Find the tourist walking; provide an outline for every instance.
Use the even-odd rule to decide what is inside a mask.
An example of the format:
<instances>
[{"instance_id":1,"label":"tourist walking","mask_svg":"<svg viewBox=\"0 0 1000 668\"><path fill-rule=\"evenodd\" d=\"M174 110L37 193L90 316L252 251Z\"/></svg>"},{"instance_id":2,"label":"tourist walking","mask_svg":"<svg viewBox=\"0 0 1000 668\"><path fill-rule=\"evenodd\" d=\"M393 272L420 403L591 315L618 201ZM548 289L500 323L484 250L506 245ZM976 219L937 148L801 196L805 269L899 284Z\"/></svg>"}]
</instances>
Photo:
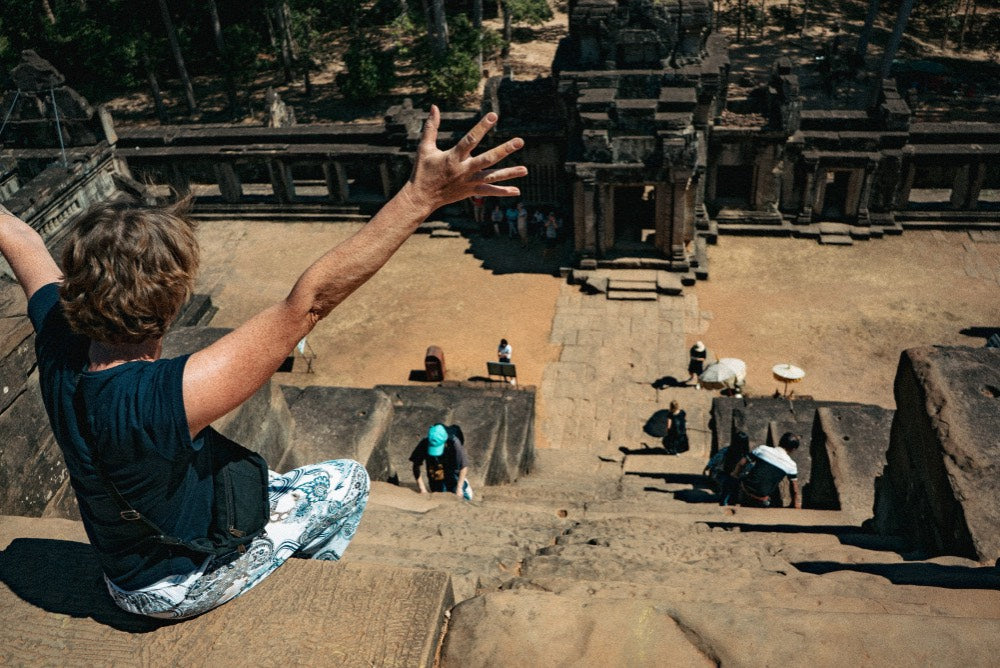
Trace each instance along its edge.
<instances>
[{"instance_id":1,"label":"tourist walking","mask_svg":"<svg viewBox=\"0 0 1000 668\"><path fill-rule=\"evenodd\" d=\"M517 236L517 228L518 210L513 204L507 208L505 215L508 229L508 237L512 239Z\"/></svg>"},{"instance_id":2,"label":"tourist walking","mask_svg":"<svg viewBox=\"0 0 1000 668\"><path fill-rule=\"evenodd\" d=\"M0 206L0 248L28 299L27 310L33 326L40 391L78 501L81 518L114 602L126 611L147 616L178 619L198 615L248 591L292 556L324 560L339 559L356 531L369 494L369 477L359 462L337 460L296 468L282 475L268 470L265 460L212 430L211 424L256 394L300 341L339 304L378 271L431 212L472 195L517 197L519 189L495 184L526 175L525 167L490 168L524 145L516 138L474 157L470 153L498 121L495 113L486 114L455 147L442 152L436 145L441 111L431 106L408 182L369 222L315 261L295 282L288 296L201 350L172 359L161 359L163 335L193 291L200 258L187 199L167 208L113 202L96 206L75 220L66 235L60 269L37 231Z\"/></svg>"},{"instance_id":3,"label":"tourist walking","mask_svg":"<svg viewBox=\"0 0 1000 668\"><path fill-rule=\"evenodd\" d=\"M700 381L699 376L704 370L704 364L707 357L707 351L705 346L702 341L697 341L692 347L689 352L689 362L688 369L689 377L686 384L695 383L696 389L700 389Z\"/></svg>"},{"instance_id":4,"label":"tourist walking","mask_svg":"<svg viewBox=\"0 0 1000 668\"><path fill-rule=\"evenodd\" d=\"M521 244L522 248L527 246L528 242L528 211L522 202L518 202L517 207L517 231Z\"/></svg>"},{"instance_id":5,"label":"tourist walking","mask_svg":"<svg viewBox=\"0 0 1000 668\"><path fill-rule=\"evenodd\" d=\"M550 213L546 219L544 225L545 247L544 255L549 256L554 252L558 244L558 223L554 213Z\"/></svg>"},{"instance_id":6,"label":"tourist walking","mask_svg":"<svg viewBox=\"0 0 1000 668\"><path fill-rule=\"evenodd\" d=\"M421 440L411 454L409 459L413 466L413 474L421 494L432 492L450 492L468 500L472 500L472 491L467 479L468 461L460 435L462 431L456 427L448 428L439 423L431 426L426 437ZM427 478L426 485L421 472L422 468L426 468Z\"/></svg>"},{"instance_id":7,"label":"tourist walking","mask_svg":"<svg viewBox=\"0 0 1000 668\"><path fill-rule=\"evenodd\" d=\"M678 401L672 400L669 406L669 411L666 432L663 440L663 444L667 454L672 455L676 455L689 449L688 442L688 437L686 431L686 415L685 411L681 409Z\"/></svg>"},{"instance_id":8,"label":"tourist walking","mask_svg":"<svg viewBox=\"0 0 1000 668\"><path fill-rule=\"evenodd\" d=\"M494 206L491 216L491 221L493 225L494 234L498 237L500 236L500 224L504 219L504 213L499 203Z\"/></svg>"}]
</instances>

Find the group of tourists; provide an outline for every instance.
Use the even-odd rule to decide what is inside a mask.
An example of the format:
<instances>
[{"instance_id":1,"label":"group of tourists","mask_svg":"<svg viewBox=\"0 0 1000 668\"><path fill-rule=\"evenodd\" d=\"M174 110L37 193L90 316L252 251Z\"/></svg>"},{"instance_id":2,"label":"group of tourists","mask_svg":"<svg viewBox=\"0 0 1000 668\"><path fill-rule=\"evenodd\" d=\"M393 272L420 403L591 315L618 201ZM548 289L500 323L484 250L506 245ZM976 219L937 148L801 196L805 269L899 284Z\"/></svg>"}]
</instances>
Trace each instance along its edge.
<instances>
[{"instance_id":1,"label":"group of tourists","mask_svg":"<svg viewBox=\"0 0 1000 668\"><path fill-rule=\"evenodd\" d=\"M779 486L783 479L787 478L789 482L790 505L795 508L802 508L802 500L797 480L797 465L791 455L800 447L800 437L791 432L786 432L780 438L777 446L761 445L750 451L750 437L743 431L739 431L733 437L729 446L721 449L709 462L706 468L708 473L715 479L719 489L719 504L723 506L735 505L757 507L770 507L774 505Z\"/></svg>"},{"instance_id":2,"label":"group of tourists","mask_svg":"<svg viewBox=\"0 0 1000 668\"><path fill-rule=\"evenodd\" d=\"M490 220L486 221L486 197L471 197L474 219L484 236L506 236L511 239L518 239L522 247L526 247L531 239L536 238L544 239L546 247L545 254L549 255L557 245L563 225L562 219L558 217L554 209L546 210L540 207L530 211L522 201L512 202L505 207L499 202L494 205L490 213Z\"/></svg>"}]
</instances>

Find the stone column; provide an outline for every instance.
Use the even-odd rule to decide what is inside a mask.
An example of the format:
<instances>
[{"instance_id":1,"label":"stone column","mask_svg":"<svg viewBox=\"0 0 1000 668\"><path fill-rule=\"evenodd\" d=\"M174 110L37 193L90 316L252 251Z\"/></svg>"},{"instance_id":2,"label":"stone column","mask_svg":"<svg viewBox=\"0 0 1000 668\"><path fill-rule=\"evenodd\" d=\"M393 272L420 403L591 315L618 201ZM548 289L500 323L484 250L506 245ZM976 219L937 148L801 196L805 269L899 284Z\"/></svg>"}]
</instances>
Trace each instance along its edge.
<instances>
[{"instance_id":1,"label":"stone column","mask_svg":"<svg viewBox=\"0 0 1000 668\"><path fill-rule=\"evenodd\" d=\"M978 209L978 203L986 173L986 164L982 162L978 162L971 165L971 172L969 182L968 196L965 208L973 210Z\"/></svg>"},{"instance_id":2,"label":"stone column","mask_svg":"<svg viewBox=\"0 0 1000 668\"><path fill-rule=\"evenodd\" d=\"M801 208L797 221L800 224L810 224L812 221L812 216L815 199L815 195L818 165L818 160L804 160L806 167L806 180L802 195Z\"/></svg>"},{"instance_id":3,"label":"stone column","mask_svg":"<svg viewBox=\"0 0 1000 668\"><path fill-rule=\"evenodd\" d=\"M969 197L971 164L964 164L956 167L950 198L950 205L952 209L961 209L965 208Z\"/></svg>"},{"instance_id":4,"label":"stone column","mask_svg":"<svg viewBox=\"0 0 1000 668\"><path fill-rule=\"evenodd\" d=\"M670 257L671 239L672 197L672 190L666 182L659 181L655 183L655 247L666 257Z\"/></svg>"},{"instance_id":5,"label":"stone column","mask_svg":"<svg viewBox=\"0 0 1000 668\"><path fill-rule=\"evenodd\" d=\"M328 192L328 197L332 202L341 203L348 201L349 197L349 186L343 166L339 161L324 162L322 166Z\"/></svg>"},{"instance_id":6,"label":"stone column","mask_svg":"<svg viewBox=\"0 0 1000 668\"><path fill-rule=\"evenodd\" d=\"M214 169L221 196L224 201L228 203L239 203L243 194L241 180L236 172L233 164L228 162L214 163Z\"/></svg>"},{"instance_id":7,"label":"stone column","mask_svg":"<svg viewBox=\"0 0 1000 668\"><path fill-rule=\"evenodd\" d=\"M393 195L392 184L388 165L386 161L382 160L379 165L379 170L382 188L385 199L388 200Z\"/></svg>"},{"instance_id":8,"label":"stone column","mask_svg":"<svg viewBox=\"0 0 1000 668\"><path fill-rule=\"evenodd\" d=\"M608 184L602 184L599 188L600 210L601 213L600 222L601 237L598 252L603 253L613 247L615 243L616 231L616 224L614 212L614 185Z\"/></svg>"},{"instance_id":9,"label":"stone column","mask_svg":"<svg viewBox=\"0 0 1000 668\"><path fill-rule=\"evenodd\" d=\"M289 203L295 201L295 188L290 165L279 159L273 159L268 162L268 167L274 195L276 199L279 203Z\"/></svg>"},{"instance_id":10,"label":"stone column","mask_svg":"<svg viewBox=\"0 0 1000 668\"><path fill-rule=\"evenodd\" d=\"M871 195L874 178L874 173L877 167L877 162L870 161L865 164L861 190L858 203L857 216L857 221L859 224L866 225L870 224L869 212Z\"/></svg>"},{"instance_id":11,"label":"stone column","mask_svg":"<svg viewBox=\"0 0 1000 668\"><path fill-rule=\"evenodd\" d=\"M901 180L895 204L894 209L899 210L906 210L909 203L909 199L915 177L916 167L913 161L912 152L906 149L910 147L905 147L903 152L904 156L902 171L904 176Z\"/></svg>"},{"instance_id":12,"label":"stone column","mask_svg":"<svg viewBox=\"0 0 1000 668\"><path fill-rule=\"evenodd\" d=\"M690 172L682 171L674 171L672 175L670 255L672 261L686 263L687 259L685 242L694 235L686 229L693 218L693 212L689 212L692 202L689 202L688 190L691 186L690 177Z\"/></svg>"},{"instance_id":13,"label":"stone column","mask_svg":"<svg viewBox=\"0 0 1000 668\"><path fill-rule=\"evenodd\" d=\"M574 200L574 215L576 235L576 251L592 256L597 253L597 223L595 207L596 189L594 179L590 177L577 181L574 186L575 193Z\"/></svg>"},{"instance_id":14,"label":"stone column","mask_svg":"<svg viewBox=\"0 0 1000 668\"><path fill-rule=\"evenodd\" d=\"M845 195L844 208L844 216L849 217L856 216L860 208L861 192L865 178L864 168L852 169L848 182L847 191Z\"/></svg>"}]
</instances>

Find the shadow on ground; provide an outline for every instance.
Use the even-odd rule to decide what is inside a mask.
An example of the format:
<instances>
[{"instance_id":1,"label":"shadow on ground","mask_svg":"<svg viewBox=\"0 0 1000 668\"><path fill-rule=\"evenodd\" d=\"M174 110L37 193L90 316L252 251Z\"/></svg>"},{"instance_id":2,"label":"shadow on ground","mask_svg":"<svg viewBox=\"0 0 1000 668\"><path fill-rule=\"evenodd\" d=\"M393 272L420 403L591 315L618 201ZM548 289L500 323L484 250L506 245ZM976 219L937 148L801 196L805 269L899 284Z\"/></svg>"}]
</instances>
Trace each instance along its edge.
<instances>
[{"instance_id":1,"label":"shadow on ground","mask_svg":"<svg viewBox=\"0 0 1000 668\"><path fill-rule=\"evenodd\" d=\"M853 564L828 561L793 562L793 566L802 572L819 575L844 571L850 571L878 575L897 585L911 585L957 589L1000 589L1000 569L993 567L969 567L922 563L884 564Z\"/></svg>"},{"instance_id":2,"label":"shadow on ground","mask_svg":"<svg viewBox=\"0 0 1000 668\"><path fill-rule=\"evenodd\" d=\"M452 220L450 224L454 229L458 229L469 242L467 253L471 254L482 263L483 268L489 270L496 275L515 273L532 273L559 276L560 267L571 265L573 261L572 242L567 239L560 240L557 246L546 255L546 245L543 239L530 238L525 248L518 239L511 239L506 234L485 236L470 223Z\"/></svg>"},{"instance_id":3,"label":"shadow on ground","mask_svg":"<svg viewBox=\"0 0 1000 668\"><path fill-rule=\"evenodd\" d=\"M89 617L100 623L125 632L148 632L176 622L157 620L130 614L117 607L108 595L101 570L92 547L85 543L52 539L20 538L14 540L0 554L0 579L12 592L25 601L49 612L80 618Z\"/></svg>"}]
</instances>

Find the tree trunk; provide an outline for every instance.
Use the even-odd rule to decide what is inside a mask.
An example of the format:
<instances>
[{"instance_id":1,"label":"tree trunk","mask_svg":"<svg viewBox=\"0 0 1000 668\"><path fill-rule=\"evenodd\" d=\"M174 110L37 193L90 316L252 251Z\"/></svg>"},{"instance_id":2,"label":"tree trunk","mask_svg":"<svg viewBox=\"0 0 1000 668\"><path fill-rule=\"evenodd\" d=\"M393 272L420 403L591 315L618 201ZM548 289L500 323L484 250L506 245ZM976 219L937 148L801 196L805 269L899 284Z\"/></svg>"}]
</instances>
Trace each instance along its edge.
<instances>
[{"instance_id":1,"label":"tree trunk","mask_svg":"<svg viewBox=\"0 0 1000 668\"><path fill-rule=\"evenodd\" d=\"M44 11L47 17L51 24L56 24L56 18L49 0L41 0Z\"/></svg>"},{"instance_id":2,"label":"tree trunk","mask_svg":"<svg viewBox=\"0 0 1000 668\"><path fill-rule=\"evenodd\" d=\"M472 15L472 23L478 37L479 43L477 61L480 72L482 72L483 66L483 50L482 46L483 32L482 21L483 23L483 0L473 0Z\"/></svg>"},{"instance_id":3,"label":"tree trunk","mask_svg":"<svg viewBox=\"0 0 1000 668\"><path fill-rule=\"evenodd\" d=\"M893 60L897 52L910 15L912 11L915 0L902 0L897 16L893 32L884 52L879 70L879 79L885 79L889 74Z\"/></svg>"},{"instance_id":4,"label":"tree trunk","mask_svg":"<svg viewBox=\"0 0 1000 668\"><path fill-rule=\"evenodd\" d=\"M959 36L959 40L956 48L960 52L964 50L965 46L965 42L971 11L975 4L975 0L966 0Z\"/></svg>"},{"instance_id":5,"label":"tree trunk","mask_svg":"<svg viewBox=\"0 0 1000 668\"><path fill-rule=\"evenodd\" d=\"M186 103L189 111L189 115L194 115L198 109L194 96L193 90L180 49L175 29L165 0L158 0L161 14L167 33L172 54L178 69L184 90Z\"/></svg>"},{"instance_id":6,"label":"tree trunk","mask_svg":"<svg viewBox=\"0 0 1000 668\"><path fill-rule=\"evenodd\" d=\"M442 54L446 52L448 47L448 31L444 5L444 0L431 0L431 6L433 15L434 31L434 48L437 53Z\"/></svg>"},{"instance_id":7,"label":"tree trunk","mask_svg":"<svg viewBox=\"0 0 1000 668\"><path fill-rule=\"evenodd\" d=\"M864 26L859 37L857 51L859 56L862 60L866 57L867 49L871 39L874 23L877 17L880 0L869 0Z\"/></svg>"},{"instance_id":8,"label":"tree trunk","mask_svg":"<svg viewBox=\"0 0 1000 668\"><path fill-rule=\"evenodd\" d=\"M277 49L278 45L276 37L276 31L272 17L272 8L265 7L263 12L265 17L270 45L273 49Z\"/></svg>"},{"instance_id":9,"label":"tree trunk","mask_svg":"<svg viewBox=\"0 0 1000 668\"><path fill-rule=\"evenodd\" d=\"M161 124L168 124L168 119L157 77L147 54L144 50L141 55L143 66L146 72L147 78L151 92L157 117Z\"/></svg>"},{"instance_id":10,"label":"tree trunk","mask_svg":"<svg viewBox=\"0 0 1000 668\"><path fill-rule=\"evenodd\" d=\"M236 119L238 112L238 101L235 82L232 71L232 64L227 56L217 6L216 0L207 0L216 47L219 54L226 86L230 118Z\"/></svg>"},{"instance_id":11,"label":"tree trunk","mask_svg":"<svg viewBox=\"0 0 1000 668\"><path fill-rule=\"evenodd\" d=\"M800 30L800 37L805 35L808 28L808 20L810 5L810 0L804 0L803 7L802 20L802 24Z\"/></svg>"},{"instance_id":12,"label":"tree trunk","mask_svg":"<svg viewBox=\"0 0 1000 668\"><path fill-rule=\"evenodd\" d=\"M291 11L287 0L284 0L281 4L281 10L283 18L284 29L289 46L293 62L297 60L299 56L299 49L293 33Z\"/></svg>"},{"instance_id":13,"label":"tree trunk","mask_svg":"<svg viewBox=\"0 0 1000 668\"><path fill-rule=\"evenodd\" d=\"M282 7L283 3L279 1L275 5L274 9L278 38L280 42L283 73L283 79L286 84L292 82L292 59L288 28L285 14Z\"/></svg>"},{"instance_id":14,"label":"tree trunk","mask_svg":"<svg viewBox=\"0 0 1000 668\"><path fill-rule=\"evenodd\" d=\"M505 59L509 56L510 45L512 38L512 15L506 2L501 2L501 7L503 19L503 38L504 42L501 54L502 58Z\"/></svg>"},{"instance_id":15,"label":"tree trunk","mask_svg":"<svg viewBox=\"0 0 1000 668\"><path fill-rule=\"evenodd\" d=\"M764 38L767 21L766 16L766 0L761 0L760 13L760 30L759 32L761 40Z\"/></svg>"},{"instance_id":16,"label":"tree trunk","mask_svg":"<svg viewBox=\"0 0 1000 668\"><path fill-rule=\"evenodd\" d=\"M954 10L954 4L952 0L946 4L945 11L944 23L942 31L942 35L939 48L944 51L947 47L950 20Z\"/></svg>"}]
</instances>

